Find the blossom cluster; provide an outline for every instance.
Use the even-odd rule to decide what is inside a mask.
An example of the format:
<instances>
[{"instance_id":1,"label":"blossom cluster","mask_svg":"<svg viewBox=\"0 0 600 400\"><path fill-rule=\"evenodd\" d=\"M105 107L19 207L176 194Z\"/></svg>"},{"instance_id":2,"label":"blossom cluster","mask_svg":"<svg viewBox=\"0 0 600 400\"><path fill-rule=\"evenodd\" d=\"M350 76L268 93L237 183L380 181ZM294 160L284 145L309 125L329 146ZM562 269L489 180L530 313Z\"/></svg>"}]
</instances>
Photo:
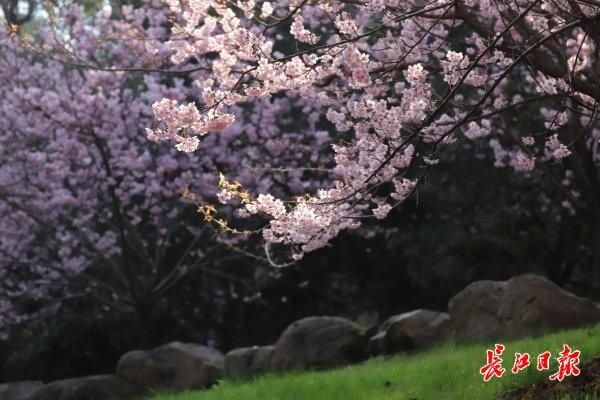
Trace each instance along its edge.
<instances>
[{"instance_id":1,"label":"blossom cluster","mask_svg":"<svg viewBox=\"0 0 600 400\"><path fill-rule=\"evenodd\" d=\"M263 98L281 98L305 106L296 123L320 124L332 124L324 136L331 143L333 167L322 187L311 178L300 184L315 189L295 197L279 197L274 191L263 192L249 203L240 204L242 216L261 214L269 221L262 231L266 241L300 247L294 258L325 245L343 229L357 228L368 217L382 219L412 193L425 170L440 163L439 151L460 140L459 131L470 141L488 137L495 164L529 172L542 162L566 159L573 149L558 138L571 116L564 104L550 108L545 100L564 95L592 110L598 95L584 84L596 43L577 28L560 31L567 19L548 2L492 7L489 1L464 1L474 12L460 14L454 2L438 2L420 8L400 0L378 0L353 4L332 0L324 2L285 1L276 3L235 2L244 13L235 12L235 7L201 2L183 11L177 2L169 2L171 10L179 18L174 30L178 40L167 41L174 62L187 66L192 58L205 64L207 71L197 72L195 84L203 90L215 92L228 101L216 104L198 97L202 118L194 110L190 120L163 109L175 107L164 101L155 106L157 120L167 124L166 133L151 135L152 139L174 139L181 150L189 151L198 147L198 141L185 135L205 135L206 128L194 126L203 118L225 118L233 105L252 111ZM527 103L535 104L539 131L520 134L505 117L505 111L517 110ZM574 71L568 77L542 62L541 55L551 58L560 50L553 46L556 40L565 43L565 55L552 59ZM589 16L598 14L597 6L580 4L581 12ZM221 191L219 198L228 204L233 195ZM586 129L597 132L596 116ZM541 40L534 46L523 38L535 33L531 40ZM542 38L549 33L556 36L552 43ZM321 153L310 157L311 162L327 156ZM265 21L255 21L259 9ZM281 117L274 124L286 123ZM284 45L292 40L296 46ZM467 26L466 32L456 27Z\"/></svg>"}]
</instances>

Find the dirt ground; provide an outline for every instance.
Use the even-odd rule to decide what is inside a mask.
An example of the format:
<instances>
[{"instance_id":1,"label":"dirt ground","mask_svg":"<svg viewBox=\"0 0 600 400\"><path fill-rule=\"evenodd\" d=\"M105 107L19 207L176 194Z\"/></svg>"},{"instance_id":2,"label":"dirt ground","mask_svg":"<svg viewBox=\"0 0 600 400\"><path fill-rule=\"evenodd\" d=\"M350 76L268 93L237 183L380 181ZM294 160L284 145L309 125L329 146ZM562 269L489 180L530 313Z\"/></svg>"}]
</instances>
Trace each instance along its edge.
<instances>
[{"instance_id":1,"label":"dirt ground","mask_svg":"<svg viewBox=\"0 0 600 400\"><path fill-rule=\"evenodd\" d=\"M576 398L591 394L600 394L600 357L594 359L590 362L580 367L581 371L580 375L576 377L567 377L562 382L550 381L508 392L501 396L498 400L532 400L553 399L560 398L568 394L570 398Z\"/></svg>"}]
</instances>

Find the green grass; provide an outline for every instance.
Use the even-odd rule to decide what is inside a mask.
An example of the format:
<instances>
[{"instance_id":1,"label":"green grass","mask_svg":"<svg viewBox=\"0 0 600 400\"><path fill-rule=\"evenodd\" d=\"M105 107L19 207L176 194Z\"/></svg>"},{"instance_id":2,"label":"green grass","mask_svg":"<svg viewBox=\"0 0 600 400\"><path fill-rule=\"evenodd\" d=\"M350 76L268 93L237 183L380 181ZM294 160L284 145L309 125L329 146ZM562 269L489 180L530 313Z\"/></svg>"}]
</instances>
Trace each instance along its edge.
<instances>
[{"instance_id":1,"label":"green grass","mask_svg":"<svg viewBox=\"0 0 600 400\"><path fill-rule=\"evenodd\" d=\"M485 350L492 345L457 345L449 343L425 352L397 356L388 359L376 358L360 364L327 371L293 372L282 375L270 374L247 381L236 381L224 380L209 390L171 394L156 394L151 400L436 400L465 400L492 399L508 390L547 380L549 375L555 372L557 365L556 358L564 342L581 351L584 362L600 355L600 325L592 328L565 331L536 338L502 342L506 347L503 365L507 371L503 377L484 384L479 371L485 360ZM510 372L515 352L530 352L533 365L515 376ZM550 371L537 372L535 365L536 355L546 350L553 352ZM586 400L600 399L589 395ZM570 399L568 395L562 399Z\"/></svg>"}]
</instances>

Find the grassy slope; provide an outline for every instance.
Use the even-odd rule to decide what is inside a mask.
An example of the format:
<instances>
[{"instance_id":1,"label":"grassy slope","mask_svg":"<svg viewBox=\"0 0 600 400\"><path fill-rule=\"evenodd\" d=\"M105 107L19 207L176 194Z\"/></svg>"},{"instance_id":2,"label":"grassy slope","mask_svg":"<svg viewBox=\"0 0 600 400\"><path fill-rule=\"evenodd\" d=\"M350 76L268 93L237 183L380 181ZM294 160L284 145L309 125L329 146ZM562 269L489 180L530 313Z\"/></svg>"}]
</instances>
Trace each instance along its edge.
<instances>
[{"instance_id":1,"label":"grassy slope","mask_svg":"<svg viewBox=\"0 0 600 400\"><path fill-rule=\"evenodd\" d=\"M450 343L426 352L409 355L401 355L385 360L378 357L361 364L333 370L317 372L298 372L281 375L266 375L247 382L225 381L208 390L169 395L160 393L150 400L343 400L435 400L439 399L460 400L492 399L497 395L513 388L541 381L556 371L557 363L555 359L564 342L582 351L582 362L600 355L600 325L592 328L566 331L545 336L540 338L501 342L506 345L503 365L507 371L504 376L485 384L478 372L485 359L485 350L492 346L480 345L458 346ZM515 352L530 352L534 365L516 375L510 373ZM535 357L546 349L552 352L551 371L538 372L535 368Z\"/></svg>"}]
</instances>

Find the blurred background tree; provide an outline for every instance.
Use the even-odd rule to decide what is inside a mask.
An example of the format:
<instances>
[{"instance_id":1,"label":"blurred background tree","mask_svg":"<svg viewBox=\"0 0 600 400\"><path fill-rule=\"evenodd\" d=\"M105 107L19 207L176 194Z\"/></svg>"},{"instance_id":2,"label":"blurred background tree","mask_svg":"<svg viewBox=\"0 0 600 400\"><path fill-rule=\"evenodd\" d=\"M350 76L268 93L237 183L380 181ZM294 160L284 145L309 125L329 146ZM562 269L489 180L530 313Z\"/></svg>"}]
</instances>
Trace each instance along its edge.
<instances>
[{"instance_id":1,"label":"blurred background tree","mask_svg":"<svg viewBox=\"0 0 600 400\"><path fill-rule=\"evenodd\" d=\"M565 208L553 206L560 199L538 199L539 177L516 175L511 170L494 168L488 159L459 158L462 152L455 152L448 161L448 169L436 169L416 196L390 217L378 234L371 238L345 233L335 240L330 247L310 254L298 264L279 270L249 258L221 264L217 270L223 272L223 276L198 273L190 276L174 297L162 300L152 316L157 330L157 342L180 340L214 344L224 351L241 346L273 343L284 328L293 321L308 315L339 315L360 321L368 327L394 314L418 308L445 310L450 297L472 281L483 279L501 280L523 273L533 272L548 276L554 281L580 294L593 296L586 280L587 265L581 263L591 250L582 244L589 222ZM1 380L52 379L111 371L121 354L138 346L130 318L103 311L94 301L79 299L67 303L53 319L30 328L24 328L9 342L4 343L0 353L4 359ZM478 174L468 174L474 168Z\"/></svg>"}]
</instances>

